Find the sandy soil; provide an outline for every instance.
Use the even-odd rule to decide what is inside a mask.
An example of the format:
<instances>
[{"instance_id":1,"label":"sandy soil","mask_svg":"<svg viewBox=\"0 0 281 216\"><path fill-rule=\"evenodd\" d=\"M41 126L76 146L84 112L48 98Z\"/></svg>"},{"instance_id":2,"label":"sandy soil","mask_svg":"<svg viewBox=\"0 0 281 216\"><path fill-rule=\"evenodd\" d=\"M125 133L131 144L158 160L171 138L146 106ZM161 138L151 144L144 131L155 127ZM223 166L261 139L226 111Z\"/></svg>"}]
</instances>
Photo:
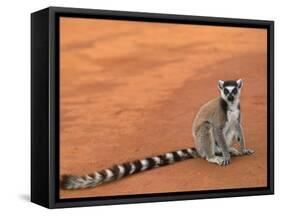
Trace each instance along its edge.
<instances>
[{"instance_id":1,"label":"sandy soil","mask_svg":"<svg viewBox=\"0 0 281 216\"><path fill-rule=\"evenodd\" d=\"M265 186L267 177L266 88L266 30L260 29L202 26L192 25L179 25L86 19L61 18L61 54L60 58L61 88L61 119L60 170L61 174L86 174L118 163L155 155L169 151L193 146L191 131L192 120L201 105L219 95L216 85L217 79L244 79L244 84L241 102L244 128L247 146L255 151L255 155L234 158L229 166L221 167L208 163L201 159L188 160L128 177L116 182L90 189L73 191L60 190L60 197L64 198L153 193L233 188L243 188Z\"/></svg>"}]
</instances>

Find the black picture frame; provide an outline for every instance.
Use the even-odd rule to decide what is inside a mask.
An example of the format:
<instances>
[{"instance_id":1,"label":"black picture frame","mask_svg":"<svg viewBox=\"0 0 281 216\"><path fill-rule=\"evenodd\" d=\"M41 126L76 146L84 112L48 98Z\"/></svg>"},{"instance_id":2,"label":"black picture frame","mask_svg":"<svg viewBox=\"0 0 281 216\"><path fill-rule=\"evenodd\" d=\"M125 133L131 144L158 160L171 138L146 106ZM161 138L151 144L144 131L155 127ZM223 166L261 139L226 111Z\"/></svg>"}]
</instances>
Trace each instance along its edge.
<instances>
[{"instance_id":1,"label":"black picture frame","mask_svg":"<svg viewBox=\"0 0 281 216\"><path fill-rule=\"evenodd\" d=\"M116 204L181 200L244 196L274 194L274 21L240 19L194 16L161 14L117 11L85 9L54 7L50 7L45 9L32 13L31 18L31 201L48 208L54 208ZM156 22L208 25L259 28L267 29L267 99L267 115L268 119L267 132L268 136L267 175L267 187L240 189L231 189L188 192L176 192L170 193L116 196L87 198L59 199L59 99L59 46L58 41L59 33L58 18L61 17L78 17L104 19Z\"/></svg>"}]
</instances>

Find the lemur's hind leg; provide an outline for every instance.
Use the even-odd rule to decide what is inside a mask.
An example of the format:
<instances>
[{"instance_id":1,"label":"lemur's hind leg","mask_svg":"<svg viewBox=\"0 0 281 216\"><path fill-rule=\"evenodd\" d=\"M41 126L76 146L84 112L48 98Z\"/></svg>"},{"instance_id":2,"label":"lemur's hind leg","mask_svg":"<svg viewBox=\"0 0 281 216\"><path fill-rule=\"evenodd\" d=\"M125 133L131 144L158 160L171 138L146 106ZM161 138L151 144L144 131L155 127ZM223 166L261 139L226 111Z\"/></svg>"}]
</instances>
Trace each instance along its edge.
<instances>
[{"instance_id":1,"label":"lemur's hind leg","mask_svg":"<svg viewBox=\"0 0 281 216\"><path fill-rule=\"evenodd\" d=\"M242 154L240 151L233 147L229 147L229 149L228 149L231 156L241 156ZM219 148L217 144L215 146L215 155L220 156L222 156L222 152L220 148Z\"/></svg>"},{"instance_id":2,"label":"lemur's hind leg","mask_svg":"<svg viewBox=\"0 0 281 216\"><path fill-rule=\"evenodd\" d=\"M229 147L229 152L231 156L240 156L243 154L235 148L233 147Z\"/></svg>"},{"instance_id":3,"label":"lemur's hind leg","mask_svg":"<svg viewBox=\"0 0 281 216\"><path fill-rule=\"evenodd\" d=\"M223 157L217 156L215 154L215 142L214 138L212 134L212 125L208 122L204 122L199 128L195 134L195 146L198 152L201 157L206 159L208 162L215 163L219 165L223 165L224 161Z\"/></svg>"}]
</instances>

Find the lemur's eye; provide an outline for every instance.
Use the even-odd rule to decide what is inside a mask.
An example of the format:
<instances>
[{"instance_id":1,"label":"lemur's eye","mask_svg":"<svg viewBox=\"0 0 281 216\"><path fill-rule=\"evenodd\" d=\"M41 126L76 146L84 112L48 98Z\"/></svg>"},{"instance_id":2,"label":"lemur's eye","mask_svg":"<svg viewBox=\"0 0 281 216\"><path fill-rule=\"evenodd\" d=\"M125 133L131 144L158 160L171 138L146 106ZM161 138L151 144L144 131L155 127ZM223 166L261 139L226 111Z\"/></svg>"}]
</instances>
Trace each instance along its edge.
<instances>
[{"instance_id":1,"label":"lemur's eye","mask_svg":"<svg viewBox=\"0 0 281 216\"><path fill-rule=\"evenodd\" d=\"M224 93L226 96L229 92L227 89L224 89Z\"/></svg>"},{"instance_id":2,"label":"lemur's eye","mask_svg":"<svg viewBox=\"0 0 281 216\"><path fill-rule=\"evenodd\" d=\"M232 94L236 95L237 93L237 89L235 89L237 88L233 89Z\"/></svg>"}]
</instances>

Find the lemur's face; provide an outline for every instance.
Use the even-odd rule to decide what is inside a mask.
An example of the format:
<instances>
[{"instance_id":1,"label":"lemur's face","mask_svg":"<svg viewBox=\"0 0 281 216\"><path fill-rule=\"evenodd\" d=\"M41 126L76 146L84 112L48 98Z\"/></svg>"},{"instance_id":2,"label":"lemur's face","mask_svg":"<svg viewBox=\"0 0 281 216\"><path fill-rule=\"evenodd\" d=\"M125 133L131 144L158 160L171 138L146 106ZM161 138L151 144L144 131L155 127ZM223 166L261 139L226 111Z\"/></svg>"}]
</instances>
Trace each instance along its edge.
<instances>
[{"instance_id":1,"label":"lemur's face","mask_svg":"<svg viewBox=\"0 0 281 216\"><path fill-rule=\"evenodd\" d=\"M243 82L240 78L239 80L235 81L236 80L232 80L224 81L220 80L218 81L218 85L221 95L222 98L227 102L228 102L232 103L238 99L239 99Z\"/></svg>"}]
</instances>

